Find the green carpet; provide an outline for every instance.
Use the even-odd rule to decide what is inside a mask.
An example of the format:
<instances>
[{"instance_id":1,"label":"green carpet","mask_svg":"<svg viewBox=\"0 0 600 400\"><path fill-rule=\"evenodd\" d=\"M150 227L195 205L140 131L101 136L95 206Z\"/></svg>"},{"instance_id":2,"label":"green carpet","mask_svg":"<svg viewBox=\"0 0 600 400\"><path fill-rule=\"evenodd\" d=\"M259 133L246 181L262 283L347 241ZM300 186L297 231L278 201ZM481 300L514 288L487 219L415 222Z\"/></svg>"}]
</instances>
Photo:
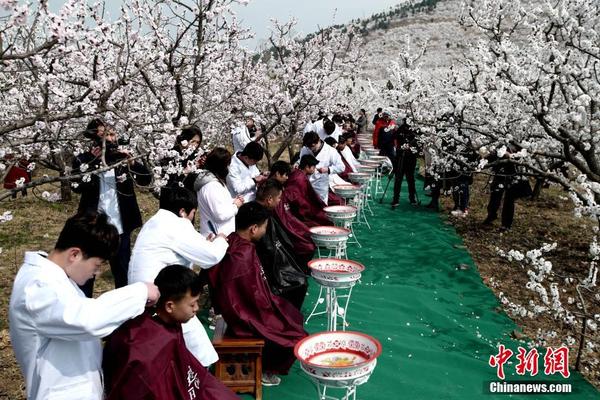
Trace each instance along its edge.
<instances>
[{"instance_id":1,"label":"green carpet","mask_svg":"<svg viewBox=\"0 0 600 400\"><path fill-rule=\"evenodd\" d=\"M517 353L517 347L521 344L511 339L509 333L517 327L505 314L495 311L499 304L491 291L483 284L470 256L465 249L453 247L461 244L461 239L451 226L445 224L438 214L408 204L404 187L400 207L394 211L389 208L390 192L384 205L373 203L374 216L370 217L371 232L361 225L355 230L363 248L351 245L348 257L364 264L366 268L361 281L354 289L348 312L349 330L356 330L376 337L382 344L383 350L374 373L368 382L358 388L358 399L414 399L545 398L549 395L487 395L489 381L497 381L495 369L488 366L489 356L497 353L497 344L502 343ZM296 362L289 375L284 377L281 386L264 388L264 400L317 399L316 387L304 374ZM565 396L574 399L600 399L600 394L573 369L569 380L565 380L558 374L550 378L543 374L543 351L540 351L540 373L529 381L551 381L572 383L574 393ZM318 293L318 285L311 279L309 292L304 307L305 316L310 311ZM311 334L325 329L325 315L310 321L306 328ZM517 356L513 355L510 365L505 365L506 381L517 380L515 369ZM469 265L469 269L456 269L462 263ZM421 195L424 204L429 199Z\"/></svg>"}]
</instances>

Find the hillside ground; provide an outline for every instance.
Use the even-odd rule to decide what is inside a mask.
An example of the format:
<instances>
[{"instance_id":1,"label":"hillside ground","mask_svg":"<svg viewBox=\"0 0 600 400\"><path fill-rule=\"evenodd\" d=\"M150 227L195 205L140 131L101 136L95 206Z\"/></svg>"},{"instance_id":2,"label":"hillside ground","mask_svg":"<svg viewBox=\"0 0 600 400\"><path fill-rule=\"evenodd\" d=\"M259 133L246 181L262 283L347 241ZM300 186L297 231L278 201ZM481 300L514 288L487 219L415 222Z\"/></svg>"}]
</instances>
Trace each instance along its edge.
<instances>
[{"instance_id":1,"label":"hillside ground","mask_svg":"<svg viewBox=\"0 0 600 400\"><path fill-rule=\"evenodd\" d=\"M558 273L574 270L586 273L588 262L587 250L590 237L587 229L581 229L587 222L573 217L571 204L559 188L545 189L538 200L520 200L517 205L514 227L509 233L499 233L499 224L490 229L480 226L485 216L485 209L488 198L483 180L477 179L472 188L470 216L465 219L448 218L448 223L453 223L479 268L483 281L497 294L502 291L509 294L512 301L526 303L532 294L525 289L526 275L515 266L498 256L496 248L525 250L539 247L544 242L558 242L558 248L549 257ZM78 196L68 203L49 203L30 193L28 197L4 202L0 207L0 214L6 210L12 210L14 220L3 224L0 233L0 314L0 399L16 400L25 398L23 381L12 352L8 330L7 311L13 279L23 259L24 252L30 250L50 250L65 220L76 211ZM549 318L526 319L514 318L525 335L535 339L538 329L557 331L559 337L565 337L569 334L578 339L577 335ZM586 352L581 364L581 371L588 380L600 389L600 369L597 364L600 354L597 350ZM140 192L137 197L145 221L157 210L157 201L149 192ZM96 295L112 288L112 280L108 266L96 284ZM452 201L448 198L443 198L442 219L452 209ZM570 366L573 370L576 345L572 346ZM589 304L592 313L600 313L599 304ZM548 345L557 344L548 339ZM564 293L565 298L574 294Z\"/></svg>"}]
</instances>

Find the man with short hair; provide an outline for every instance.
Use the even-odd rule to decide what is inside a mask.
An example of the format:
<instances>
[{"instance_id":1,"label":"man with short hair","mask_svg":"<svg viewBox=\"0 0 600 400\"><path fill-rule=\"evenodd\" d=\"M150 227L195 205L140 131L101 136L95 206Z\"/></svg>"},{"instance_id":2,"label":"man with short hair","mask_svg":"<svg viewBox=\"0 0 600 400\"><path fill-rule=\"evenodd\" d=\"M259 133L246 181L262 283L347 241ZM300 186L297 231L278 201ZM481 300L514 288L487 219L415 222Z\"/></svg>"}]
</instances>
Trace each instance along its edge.
<instances>
[{"instance_id":1,"label":"man with short hair","mask_svg":"<svg viewBox=\"0 0 600 400\"><path fill-rule=\"evenodd\" d=\"M282 200L292 214L309 227L324 225L334 225L323 210L326 205L310 183L309 177L313 175L319 162L314 156L308 154L301 157L300 161L299 168L292 171L286 183Z\"/></svg>"},{"instance_id":2,"label":"man with short hair","mask_svg":"<svg viewBox=\"0 0 600 400\"><path fill-rule=\"evenodd\" d=\"M218 263L224 257L228 244L224 234L210 235L208 240L197 231L193 224L198 205L196 195L188 189L177 186L162 188L160 196L159 211L147 221L142 228L135 243L129 268L129 283L153 281L162 269L169 265L176 264L185 265L191 268L194 264L206 269ZM218 360L218 356L212 345L204 328L196 316L183 324L183 335L188 349L205 366L209 366Z\"/></svg>"},{"instance_id":3,"label":"man with short hair","mask_svg":"<svg viewBox=\"0 0 600 400\"><path fill-rule=\"evenodd\" d=\"M229 169L229 173L226 179L227 185L232 197L243 196L245 202L254 200L257 184L262 182L268 178L261 174L256 165L263 158L264 152L263 148L256 142L249 142L246 146L243 151L233 155Z\"/></svg>"},{"instance_id":4,"label":"man with short hair","mask_svg":"<svg viewBox=\"0 0 600 400\"><path fill-rule=\"evenodd\" d=\"M246 112L244 115L245 120L245 124L237 127L232 131L232 141L234 152L234 154L243 151L247 144L253 142L258 143L266 134L266 132L261 132L257 134L257 126L256 126L254 113L250 112Z\"/></svg>"},{"instance_id":5,"label":"man with short hair","mask_svg":"<svg viewBox=\"0 0 600 400\"><path fill-rule=\"evenodd\" d=\"M284 190L278 205L274 210L274 216L286 231L293 245L293 252L297 258L297 264L301 267L305 274L308 274L308 270L307 263L313 258L316 247L312 239L308 226L298 219L291 213L290 208L285 199L285 185L292 172L291 166L286 161L278 161L272 165L270 179L274 179L284 186Z\"/></svg>"},{"instance_id":6,"label":"man with short hair","mask_svg":"<svg viewBox=\"0 0 600 400\"><path fill-rule=\"evenodd\" d=\"M340 140L337 145L337 149L343 159L341 160L351 168L351 172L358 172L358 169L361 165L354 155L351 148L353 137L352 133L346 132L341 136Z\"/></svg>"},{"instance_id":7,"label":"man with short hair","mask_svg":"<svg viewBox=\"0 0 600 400\"><path fill-rule=\"evenodd\" d=\"M228 332L235 337L245 338L252 337L265 338L265 345L263 352L263 384L267 386L279 385L281 379L274 374L287 374L296 358L293 353L294 345L308 335L303 328L303 316L293 305L283 298L274 295L270 290L255 245L266 232L269 215L268 210L256 202L250 202L241 206L236 216L236 231L228 236L229 248L223 260L214 268L209 271L212 299L216 309L221 313L228 326Z\"/></svg>"},{"instance_id":8,"label":"man with short hair","mask_svg":"<svg viewBox=\"0 0 600 400\"><path fill-rule=\"evenodd\" d=\"M292 169L289 163L285 161L280 160L272 164L270 171L269 179L275 179L284 186L289 177L292 171Z\"/></svg>"},{"instance_id":9,"label":"man with short hair","mask_svg":"<svg viewBox=\"0 0 600 400\"><path fill-rule=\"evenodd\" d=\"M106 388L107 400L136 399L160 400L181 399L228 400L238 399L238 397L214 377L197 360L184 344L182 325L194 317L198 309L198 302L202 286L199 276L187 267L179 265L168 265L156 275L155 283L161 291L161 297L154 310L150 310L123 325L107 338L104 348L103 366Z\"/></svg>"},{"instance_id":10,"label":"man with short hair","mask_svg":"<svg viewBox=\"0 0 600 400\"><path fill-rule=\"evenodd\" d=\"M310 183L326 205L328 204L329 182L329 174L338 174L344 171L345 167L338 152L333 148L321 140L316 132L309 132L304 135L303 142L303 147L300 153L300 157L307 155L312 155L318 160L317 169L310 177Z\"/></svg>"},{"instance_id":11,"label":"man with short hair","mask_svg":"<svg viewBox=\"0 0 600 400\"><path fill-rule=\"evenodd\" d=\"M286 229L279 222L275 212L281 201L283 186L277 180L269 179L259 187L255 200L270 212L266 234L256 243L256 249L266 275L270 288L273 293L286 299L300 311L308 286L305 274L298 262L303 262L303 258L294 254L294 247Z\"/></svg>"},{"instance_id":12,"label":"man with short hair","mask_svg":"<svg viewBox=\"0 0 600 400\"><path fill-rule=\"evenodd\" d=\"M124 322L142 313L146 305L156 302L160 294L153 283L138 283L107 292L95 299L87 298L78 287L99 273L101 265L117 250L119 237L117 229L109 223L105 214L92 212L73 216L67 220L52 251L48 254L41 252L26 252L24 261L15 278L9 308L9 324L12 346L26 383L27 398L31 400L60 399L69 400L88 399L99 400L103 398L102 375L100 370L101 358L101 338L106 336Z\"/></svg>"}]
</instances>

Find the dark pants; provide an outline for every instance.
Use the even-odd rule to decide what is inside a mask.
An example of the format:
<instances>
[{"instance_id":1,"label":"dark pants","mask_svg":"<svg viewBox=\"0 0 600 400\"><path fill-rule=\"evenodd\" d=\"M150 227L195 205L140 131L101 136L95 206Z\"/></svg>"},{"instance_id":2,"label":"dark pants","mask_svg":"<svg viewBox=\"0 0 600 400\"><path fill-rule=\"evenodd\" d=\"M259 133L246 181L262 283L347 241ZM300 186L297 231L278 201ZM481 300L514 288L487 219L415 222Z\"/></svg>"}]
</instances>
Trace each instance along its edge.
<instances>
[{"instance_id":1,"label":"dark pants","mask_svg":"<svg viewBox=\"0 0 600 400\"><path fill-rule=\"evenodd\" d=\"M503 195L504 195L504 199L502 207L501 221L503 226L507 228L511 227L513 221L515 208L515 197L511 191L503 188L492 188L490 196L490 200L487 207L488 214L486 220L486 221L491 222L497 218L497 214L501 204Z\"/></svg>"},{"instance_id":2,"label":"dark pants","mask_svg":"<svg viewBox=\"0 0 600 400\"><path fill-rule=\"evenodd\" d=\"M127 285L128 266L131 254L130 239L130 233L124 233L120 235L119 248L117 254L109 260L111 270L115 283L115 288L119 288ZM93 294L93 290L95 279L93 278L89 280L82 286L79 287L87 297L91 298Z\"/></svg>"},{"instance_id":3,"label":"dark pants","mask_svg":"<svg viewBox=\"0 0 600 400\"><path fill-rule=\"evenodd\" d=\"M462 182L452 188L453 199L454 201L454 209L461 209L459 210L464 211L468 208L470 195L469 190L469 186L467 182Z\"/></svg>"},{"instance_id":4,"label":"dark pants","mask_svg":"<svg viewBox=\"0 0 600 400\"><path fill-rule=\"evenodd\" d=\"M398 203L403 178L405 175L408 184L409 196L410 202L415 202L416 189L415 184L415 179L414 175L416 166L416 157L413 155L400 155L397 161L395 172L395 177L393 193L393 202Z\"/></svg>"}]
</instances>

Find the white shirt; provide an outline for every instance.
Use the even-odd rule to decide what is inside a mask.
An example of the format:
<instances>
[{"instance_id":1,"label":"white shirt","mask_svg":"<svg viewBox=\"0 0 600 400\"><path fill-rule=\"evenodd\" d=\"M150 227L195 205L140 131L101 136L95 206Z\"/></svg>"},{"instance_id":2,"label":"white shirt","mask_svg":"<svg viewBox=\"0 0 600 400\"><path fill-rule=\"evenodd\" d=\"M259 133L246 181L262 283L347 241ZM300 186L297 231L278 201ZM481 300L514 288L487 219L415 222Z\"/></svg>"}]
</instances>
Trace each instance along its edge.
<instances>
[{"instance_id":1,"label":"white shirt","mask_svg":"<svg viewBox=\"0 0 600 400\"><path fill-rule=\"evenodd\" d=\"M329 178L329 174L327 173L321 173L317 170L320 168L329 168L329 172L331 174L337 174L341 173L345 170L345 166L337 150L330 146L326 143L322 142L322 147L320 151L317 155L314 155L310 149L306 147L301 148L300 158L304 155L310 154L315 156L319 162L316 167L317 171L309 177L309 181L317 193L326 204L328 204Z\"/></svg>"},{"instance_id":2,"label":"white shirt","mask_svg":"<svg viewBox=\"0 0 600 400\"><path fill-rule=\"evenodd\" d=\"M128 272L128 282L153 282L157 275L166 266L175 264L186 265L190 267L195 264L203 268L210 268L219 262L224 256L228 247L227 241L220 237L211 242L207 241L201 234L196 231L192 223L187 218L182 218L167 210L159 209L157 213L146 222L138 235L133 249ZM198 319L195 317L182 325L185 343L188 349L206 368L218 360L218 356L204 328Z\"/></svg>"},{"instance_id":3,"label":"white shirt","mask_svg":"<svg viewBox=\"0 0 600 400\"><path fill-rule=\"evenodd\" d=\"M112 169L98 175L100 185L98 206L97 210L105 213L108 218L108 222L116 227L120 236L123 232L123 231L117 193L115 171L116 170Z\"/></svg>"},{"instance_id":4,"label":"white shirt","mask_svg":"<svg viewBox=\"0 0 600 400\"><path fill-rule=\"evenodd\" d=\"M342 150L341 154L345 161L349 164L352 169L353 172L358 172L358 168L360 164L353 154L352 151L349 146L345 146L344 150Z\"/></svg>"},{"instance_id":5,"label":"white shirt","mask_svg":"<svg viewBox=\"0 0 600 400\"><path fill-rule=\"evenodd\" d=\"M210 242L195 229L191 221L185 218L180 217L168 210L161 209L144 224L138 235L132 253L128 273L128 283L143 282L152 282L163 268L169 265L177 264L191 267L195 264L203 268L209 268L218 263L223 258L228 247L227 241L220 237Z\"/></svg>"},{"instance_id":6,"label":"white shirt","mask_svg":"<svg viewBox=\"0 0 600 400\"><path fill-rule=\"evenodd\" d=\"M325 131L324 126L323 119L321 119L312 124L312 130L316 132L319 135L320 139L324 141L327 137L331 137L335 139L337 141L339 141L339 138L343 132L341 128L336 124L336 127L334 131L331 135L328 135Z\"/></svg>"},{"instance_id":7,"label":"white shirt","mask_svg":"<svg viewBox=\"0 0 600 400\"><path fill-rule=\"evenodd\" d=\"M311 131L315 131L314 123L311 121L309 121L305 126L303 132L304 134Z\"/></svg>"},{"instance_id":8,"label":"white shirt","mask_svg":"<svg viewBox=\"0 0 600 400\"><path fill-rule=\"evenodd\" d=\"M61 267L44 257L44 253L26 252L24 262L16 276L10 301L9 312L10 334L14 352L26 382L28 400L74 400L89 399L99 400L103 398L101 371L101 345L100 338L108 335L124 322L142 313L145 307L148 293L146 285L139 283L108 292L95 299L88 299Z\"/></svg>"},{"instance_id":9,"label":"white shirt","mask_svg":"<svg viewBox=\"0 0 600 400\"><path fill-rule=\"evenodd\" d=\"M234 152L235 153L243 151L247 144L254 140L250 135L249 131L245 124L232 129L232 141Z\"/></svg>"},{"instance_id":10,"label":"white shirt","mask_svg":"<svg viewBox=\"0 0 600 400\"><path fill-rule=\"evenodd\" d=\"M238 158L239 153L233 156L229 168L229 172L226 179L228 189L232 197L240 195L244 196L244 201L247 202L254 200L256 193L256 184L253 178L259 176L260 172L255 165L247 167L239 157Z\"/></svg>"},{"instance_id":11,"label":"white shirt","mask_svg":"<svg viewBox=\"0 0 600 400\"><path fill-rule=\"evenodd\" d=\"M198 192L198 210L200 214L200 233L205 236L212 232L215 233L224 233L226 236L235 231L235 216L238 210L237 206L233 203L233 199L228 189L222 184L216 181L212 181L203 186ZM214 228L215 232L212 230L210 225Z\"/></svg>"}]
</instances>

